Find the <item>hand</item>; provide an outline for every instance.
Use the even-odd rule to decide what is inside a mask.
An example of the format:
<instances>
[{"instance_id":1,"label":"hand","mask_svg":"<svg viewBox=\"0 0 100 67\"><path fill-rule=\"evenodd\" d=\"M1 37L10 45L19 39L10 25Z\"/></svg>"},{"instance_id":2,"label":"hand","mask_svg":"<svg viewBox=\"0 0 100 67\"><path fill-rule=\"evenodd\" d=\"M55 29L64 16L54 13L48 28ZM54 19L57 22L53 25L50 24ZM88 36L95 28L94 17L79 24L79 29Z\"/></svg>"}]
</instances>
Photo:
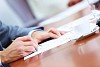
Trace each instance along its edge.
<instances>
[{"instance_id":1,"label":"hand","mask_svg":"<svg viewBox=\"0 0 100 67\"><path fill-rule=\"evenodd\" d=\"M84 0L69 0L68 6L70 7Z\"/></svg>"},{"instance_id":2,"label":"hand","mask_svg":"<svg viewBox=\"0 0 100 67\"><path fill-rule=\"evenodd\" d=\"M39 31L33 32L32 37L32 38L38 42L38 43L42 42L42 41L47 39L50 38L54 38L54 39L59 37L64 34L65 34L65 32L56 30L55 28L52 28L46 31Z\"/></svg>"},{"instance_id":3,"label":"hand","mask_svg":"<svg viewBox=\"0 0 100 67\"><path fill-rule=\"evenodd\" d=\"M37 42L32 39L32 38L28 36L23 36L25 37L20 37L13 41L13 43L7 48L3 51L1 53L1 59L2 63L10 63L11 62L19 59L30 54L35 51L36 51L36 50L38 46Z\"/></svg>"}]
</instances>

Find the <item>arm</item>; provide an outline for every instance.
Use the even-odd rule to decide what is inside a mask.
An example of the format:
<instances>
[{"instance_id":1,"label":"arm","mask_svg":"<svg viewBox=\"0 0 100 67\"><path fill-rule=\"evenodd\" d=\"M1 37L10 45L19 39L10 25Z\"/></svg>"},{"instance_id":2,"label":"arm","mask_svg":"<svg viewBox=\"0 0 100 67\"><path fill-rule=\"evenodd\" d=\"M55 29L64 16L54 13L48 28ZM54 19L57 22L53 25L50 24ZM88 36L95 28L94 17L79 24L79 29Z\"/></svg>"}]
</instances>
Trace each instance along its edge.
<instances>
[{"instance_id":1,"label":"arm","mask_svg":"<svg viewBox=\"0 0 100 67\"><path fill-rule=\"evenodd\" d=\"M26 35L32 30L34 30L34 28L19 28L19 27L7 26L7 25L3 24L0 22L0 26L1 28L0 28L0 35L1 37L0 37L1 40L0 40L3 45L3 47L7 47L5 50L2 51L1 53L1 61L2 61L2 63L6 64L6 63L9 63L11 62L17 60L32 53L32 52L34 52L37 48L38 47L37 45L38 45L38 43L44 40L51 37L53 38L57 38L62 35L60 34L61 32L59 32L56 29L51 29L47 31L37 31L32 33L32 36L34 39L32 39L29 36L25 36ZM12 42L10 45L11 46L5 44L8 44L9 42ZM35 28L35 30L42 30L40 28L39 29L38 28L37 29ZM20 37L20 36L24 36L24 37ZM11 41L14 40L14 42ZM18 36L19 38L17 38ZM17 38L16 40L15 38ZM8 48L7 46L9 46ZM6 40L6 43L5 43ZM15 40L14 40L15 39Z\"/></svg>"},{"instance_id":2,"label":"arm","mask_svg":"<svg viewBox=\"0 0 100 67\"><path fill-rule=\"evenodd\" d=\"M5 48L9 46L9 44L13 41L11 40L15 40L15 38L23 36L28 35L28 33L32 30L39 30L44 29L42 27L40 28L36 27L38 28L34 27L30 28L23 28L16 26L8 26L4 24L1 22L0 23L0 40L3 45L1 45Z\"/></svg>"}]
</instances>

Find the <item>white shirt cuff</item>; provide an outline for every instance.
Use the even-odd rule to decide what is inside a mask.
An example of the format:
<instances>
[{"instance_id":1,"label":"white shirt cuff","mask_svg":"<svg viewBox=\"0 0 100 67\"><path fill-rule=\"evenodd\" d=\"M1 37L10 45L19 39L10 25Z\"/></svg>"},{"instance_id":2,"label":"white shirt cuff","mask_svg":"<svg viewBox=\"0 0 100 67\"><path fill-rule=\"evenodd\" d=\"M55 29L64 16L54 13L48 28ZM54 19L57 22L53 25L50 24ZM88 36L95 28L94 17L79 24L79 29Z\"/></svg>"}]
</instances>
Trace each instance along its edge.
<instances>
[{"instance_id":1,"label":"white shirt cuff","mask_svg":"<svg viewBox=\"0 0 100 67\"><path fill-rule=\"evenodd\" d=\"M37 30L33 30L29 32L28 35L28 36L32 36L32 33L36 31Z\"/></svg>"},{"instance_id":2,"label":"white shirt cuff","mask_svg":"<svg viewBox=\"0 0 100 67\"><path fill-rule=\"evenodd\" d=\"M1 55L0 58L0 67L4 67L1 62Z\"/></svg>"}]
</instances>

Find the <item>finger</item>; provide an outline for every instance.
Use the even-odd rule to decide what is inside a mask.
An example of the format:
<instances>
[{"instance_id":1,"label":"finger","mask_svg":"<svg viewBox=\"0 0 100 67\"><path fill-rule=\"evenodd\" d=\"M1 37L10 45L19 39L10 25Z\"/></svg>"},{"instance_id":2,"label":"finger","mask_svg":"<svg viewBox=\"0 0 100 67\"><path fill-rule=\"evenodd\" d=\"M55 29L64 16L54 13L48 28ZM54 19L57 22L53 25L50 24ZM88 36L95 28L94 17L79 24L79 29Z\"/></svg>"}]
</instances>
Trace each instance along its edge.
<instances>
[{"instance_id":1,"label":"finger","mask_svg":"<svg viewBox=\"0 0 100 67\"><path fill-rule=\"evenodd\" d=\"M60 34L63 35L68 32L63 31L60 31Z\"/></svg>"},{"instance_id":2,"label":"finger","mask_svg":"<svg viewBox=\"0 0 100 67\"><path fill-rule=\"evenodd\" d=\"M26 46L33 46L36 50L38 47L38 43L32 42L33 41L30 41L22 43Z\"/></svg>"},{"instance_id":3,"label":"finger","mask_svg":"<svg viewBox=\"0 0 100 67\"><path fill-rule=\"evenodd\" d=\"M33 41L33 46L35 49L36 51L38 48L38 44L34 42Z\"/></svg>"},{"instance_id":4,"label":"finger","mask_svg":"<svg viewBox=\"0 0 100 67\"><path fill-rule=\"evenodd\" d=\"M33 37L31 41L35 43L37 46L38 44L38 43L37 39L33 39Z\"/></svg>"},{"instance_id":5,"label":"finger","mask_svg":"<svg viewBox=\"0 0 100 67\"><path fill-rule=\"evenodd\" d=\"M37 50L32 46L28 46L24 48L24 51L27 52L27 51L30 52L35 52Z\"/></svg>"},{"instance_id":6,"label":"finger","mask_svg":"<svg viewBox=\"0 0 100 67\"><path fill-rule=\"evenodd\" d=\"M33 46L33 42L31 41L28 41L21 43L25 46Z\"/></svg>"},{"instance_id":7,"label":"finger","mask_svg":"<svg viewBox=\"0 0 100 67\"><path fill-rule=\"evenodd\" d=\"M20 55L24 57L34 52L27 51L22 54Z\"/></svg>"},{"instance_id":8,"label":"finger","mask_svg":"<svg viewBox=\"0 0 100 67\"><path fill-rule=\"evenodd\" d=\"M38 43L36 39L34 39L33 41L38 47Z\"/></svg>"},{"instance_id":9,"label":"finger","mask_svg":"<svg viewBox=\"0 0 100 67\"><path fill-rule=\"evenodd\" d=\"M59 36L61 36L60 32L56 29L54 28L51 29L47 32L51 32Z\"/></svg>"},{"instance_id":10,"label":"finger","mask_svg":"<svg viewBox=\"0 0 100 67\"><path fill-rule=\"evenodd\" d=\"M33 39L29 36L25 36L17 38L18 40L27 41L31 41Z\"/></svg>"},{"instance_id":11,"label":"finger","mask_svg":"<svg viewBox=\"0 0 100 67\"><path fill-rule=\"evenodd\" d=\"M59 37L60 36L55 35L57 34L49 33L49 37L50 37L55 39Z\"/></svg>"}]
</instances>

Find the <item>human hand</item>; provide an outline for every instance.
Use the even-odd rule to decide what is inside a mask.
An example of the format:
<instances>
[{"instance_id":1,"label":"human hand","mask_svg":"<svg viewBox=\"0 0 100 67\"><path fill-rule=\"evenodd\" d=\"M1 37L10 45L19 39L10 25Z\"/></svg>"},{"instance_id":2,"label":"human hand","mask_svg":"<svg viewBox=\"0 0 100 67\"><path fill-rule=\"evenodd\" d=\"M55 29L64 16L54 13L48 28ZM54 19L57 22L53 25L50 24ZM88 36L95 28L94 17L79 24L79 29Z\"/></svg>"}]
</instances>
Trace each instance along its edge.
<instances>
[{"instance_id":1,"label":"human hand","mask_svg":"<svg viewBox=\"0 0 100 67\"><path fill-rule=\"evenodd\" d=\"M7 48L3 51L1 51L1 59L2 63L10 63L11 62L19 59L30 54L35 51L36 51L37 47L38 47L38 43L32 39L32 38L28 36L23 36L25 37L20 37L13 41L13 43Z\"/></svg>"},{"instance_id":2,"label":"human hand","mask_svg":"<svg viewBox=\"0 0 100 67\"><path fill-rule=\"evenodd\" d=\"M38 42L38 43L42 42L42 41L47 39L50 38L54 38L54 39L59 37L64 34L66 33L62 31L58 31L58 30L54 28L50 28L49 30L45 31L39 31L33 32L32 37L32 38Z\"/></svg>"},{"instance_id":3,"label":"human hand","mask_svg":"<svg viewBox=\"0 0 100 67\"><path fill-rule=\"evenodd\" d=\"M84 0L69 0L68 6L70 7Z\"/></svg>"}]
</instances>

